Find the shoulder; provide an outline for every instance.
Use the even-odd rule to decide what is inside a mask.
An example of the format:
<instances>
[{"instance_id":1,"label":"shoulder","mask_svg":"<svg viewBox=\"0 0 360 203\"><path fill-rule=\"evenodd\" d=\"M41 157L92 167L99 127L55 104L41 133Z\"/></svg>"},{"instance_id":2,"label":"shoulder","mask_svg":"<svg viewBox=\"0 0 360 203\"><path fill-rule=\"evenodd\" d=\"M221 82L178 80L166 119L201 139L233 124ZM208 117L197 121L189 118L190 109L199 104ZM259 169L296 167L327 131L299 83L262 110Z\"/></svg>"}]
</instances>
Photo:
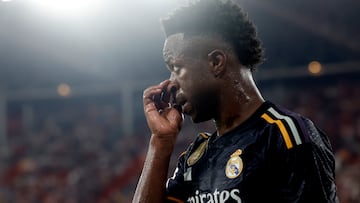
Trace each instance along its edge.
<instances>
[{"instance_id":1,"label":"shoulder","mask_svg":"<svg viewBox=\"0 0 360 203\"><path fill-rule=\"evenodd\" d=\"M287 149L290 149L296 146L302 145L302 144L310 142L312 136L318 137L322 137L324 133L317 128L311 120L299 114L294 112L287 109L271 103L266 110L262 113L261 117L266 123L266 124L272 131L275 135L279 135L280 140L284 142Z\"/></svg>"},{"instance_id":2,"label":"shoulder","mask_svg":"<svg viewBox=\"0 0 360 203\"><path fill-rule=\"evenodd\" d=\"M206 143L209 139L211 136L211 134L206 132L201 132L203 133L199 133L192 143L188 146L186 150L180 154L179 159L183 159L188 156L201 145Z\"/></svg>"}]
</instances>

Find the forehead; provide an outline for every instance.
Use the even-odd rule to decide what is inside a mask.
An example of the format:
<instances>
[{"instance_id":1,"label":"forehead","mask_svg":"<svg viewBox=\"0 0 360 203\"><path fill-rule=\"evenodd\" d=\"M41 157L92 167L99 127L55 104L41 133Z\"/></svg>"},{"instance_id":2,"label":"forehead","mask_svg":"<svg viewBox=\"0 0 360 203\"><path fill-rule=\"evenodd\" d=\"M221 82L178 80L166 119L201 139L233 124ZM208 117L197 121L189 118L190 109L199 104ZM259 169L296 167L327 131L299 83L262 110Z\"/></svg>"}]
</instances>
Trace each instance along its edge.
<instances>
[{"instance_id":1,"label":"forehead","mask_svg":"<svg viewBox=\"0 0 360 203\"><path fill-rule=\"evenodd\" d=\"M220 49L225 50L229 48L227 43L215 36L201 35L187 36L182 33L177 33L170 36L166 38L163 49L163 56L166 61L168 61L172 59L184 57L189 58L201 58L206 57L209 52L215 49Z\"/></svg>"},{"instance_id":2,"label":"forehead","mask_svg":"<svg viewBox=\"0 0 360 203\"><path fill-rule=\"evenodd\" d=\"M164 58L171 57L177 57L182 56L186 46L186 42L183 33L177 33L166 38L163 49L163 52Z\"/></svg>"}]
</instances>

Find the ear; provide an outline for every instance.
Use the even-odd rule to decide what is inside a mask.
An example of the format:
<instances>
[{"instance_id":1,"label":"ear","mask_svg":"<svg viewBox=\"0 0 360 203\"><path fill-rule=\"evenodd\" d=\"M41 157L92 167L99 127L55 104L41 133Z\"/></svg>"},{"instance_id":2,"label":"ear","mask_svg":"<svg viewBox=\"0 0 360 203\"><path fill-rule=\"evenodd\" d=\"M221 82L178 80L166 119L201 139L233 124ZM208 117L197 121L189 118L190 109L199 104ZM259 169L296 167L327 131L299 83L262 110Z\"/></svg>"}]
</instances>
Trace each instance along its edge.
<instances>
[{"instance_id":1,"label":"ear","mask_svg":"<svg viewBox=\"0 0 360 203\"><path fill-rule=\"evenodd\" d=\"M208 54L208 61L211 68L212 74L213 72L214 77L221 77L225 71L226 67L227 59L227 57L224 51L223 50L215 49Z\"/></svg>"}]
</instances>

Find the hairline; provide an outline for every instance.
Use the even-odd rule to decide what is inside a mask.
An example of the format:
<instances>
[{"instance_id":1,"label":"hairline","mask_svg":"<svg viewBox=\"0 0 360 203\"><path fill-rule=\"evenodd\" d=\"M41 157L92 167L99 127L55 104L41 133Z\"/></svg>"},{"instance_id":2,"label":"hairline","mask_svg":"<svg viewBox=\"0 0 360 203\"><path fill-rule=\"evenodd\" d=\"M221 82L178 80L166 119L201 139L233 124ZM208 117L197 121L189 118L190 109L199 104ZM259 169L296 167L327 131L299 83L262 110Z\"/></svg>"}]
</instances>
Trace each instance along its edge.
<instances>
[{"instance_id":1,"label":"hairline","mask_svg":"<svg viewBox=\"0 0 360 203\"><path fill-rule=\"evenodd\" d=\"M183 53L184 55L188 55L189 49L194 50L193 48L198 48L197 50L206 52L210 52L216 49L218 49L222 50L227 53L231 52L232 54L236 55L233 45L226 40L219 34L210 33L192 34L185 32L180 32L172 34L168 36L166 36L166 41L170 37L176 35L183 34L184 48ZM206 54L208 53L203 53Z\"/></svg>"}]
</instances>

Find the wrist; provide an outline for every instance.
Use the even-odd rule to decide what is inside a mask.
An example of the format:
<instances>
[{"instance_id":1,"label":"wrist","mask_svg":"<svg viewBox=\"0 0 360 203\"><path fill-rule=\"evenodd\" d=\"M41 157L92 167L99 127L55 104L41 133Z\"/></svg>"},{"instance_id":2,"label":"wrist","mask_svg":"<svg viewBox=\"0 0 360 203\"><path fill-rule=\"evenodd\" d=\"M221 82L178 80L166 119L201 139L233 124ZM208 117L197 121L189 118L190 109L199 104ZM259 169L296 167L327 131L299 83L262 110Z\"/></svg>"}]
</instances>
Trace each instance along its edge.
<instances>
[{"instance_id":1,"label":"wrist","mask_svg":"<svg viewBox=\"0 0 360 203\"><path fill-rule=\"evenodd\" d=\"M152 134L150 140L149 146L153 151L154 153L158 153L161 155L171 155L175 145L176 141L176 136L159 136Z\"/></svg>"}]
</instances>

